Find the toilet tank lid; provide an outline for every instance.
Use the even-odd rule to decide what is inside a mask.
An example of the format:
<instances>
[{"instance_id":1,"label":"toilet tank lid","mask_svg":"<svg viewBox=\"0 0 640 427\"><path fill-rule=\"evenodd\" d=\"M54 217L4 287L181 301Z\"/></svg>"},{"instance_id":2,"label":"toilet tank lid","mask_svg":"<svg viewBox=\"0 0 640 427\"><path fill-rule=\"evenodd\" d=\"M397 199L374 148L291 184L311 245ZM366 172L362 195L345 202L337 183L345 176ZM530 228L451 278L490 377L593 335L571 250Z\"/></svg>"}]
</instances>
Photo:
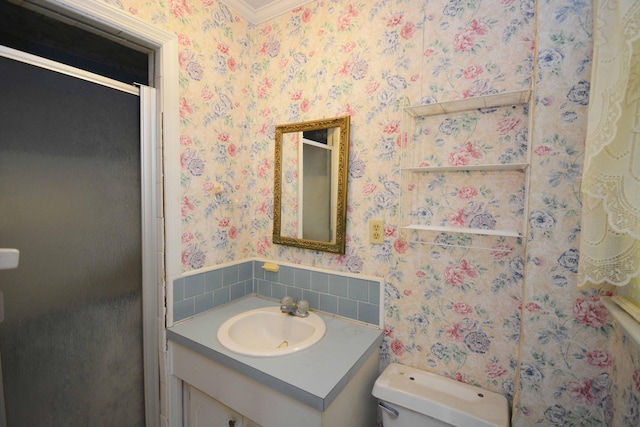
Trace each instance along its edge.
<instances>
[{"instance_id":1,"label":"toilet tank lid","mask_svg":"<svg viewBox=\"0 0 640 427\"><path fill-rule=\"evenodd\" d=\"M388 366L380 377L375 382L372 393L378 399L431 417L461 427L467 426L480 427L510 427L508 401L503 395L447 378L436 374L400 364L394 363Z\"/></svg>"}]
</instances>

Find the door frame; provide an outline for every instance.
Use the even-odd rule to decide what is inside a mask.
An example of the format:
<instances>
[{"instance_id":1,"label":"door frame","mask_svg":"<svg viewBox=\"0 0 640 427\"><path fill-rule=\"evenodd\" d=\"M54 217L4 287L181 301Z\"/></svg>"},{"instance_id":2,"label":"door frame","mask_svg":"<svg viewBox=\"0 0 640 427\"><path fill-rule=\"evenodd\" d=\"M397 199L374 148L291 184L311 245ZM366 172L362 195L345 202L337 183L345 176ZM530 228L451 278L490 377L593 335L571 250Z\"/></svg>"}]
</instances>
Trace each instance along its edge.
<instances>
[{"instance_id":1,"label":"door frame","mask_svg":"<svg viewBox=\"0 0 640 427\"><path fill-rule=\"evenodd\" d=\"M155 88L158 101L155 106L155 141L149 148L154 151L153 164L142 165L142 173L153 179L147 184L153 186L151 199L144 198L143 209L151 210L146 217L151 219L143 238L143 248L154 248L143 257L143 326L146 339L144 343L145 357L145 393L145 417L147 426L166 425L169 419L178 415L170 414L169 397L176 385L170 383L167 371L166 327L172 320L172 296L165 286L181 275L181 243L179 142L178 50L178 44L176 36L103 3L84 0L10 0L20 5L52 18L78 27L140 51L149 53L150 85Z\"/></svg>"}]
</instances>

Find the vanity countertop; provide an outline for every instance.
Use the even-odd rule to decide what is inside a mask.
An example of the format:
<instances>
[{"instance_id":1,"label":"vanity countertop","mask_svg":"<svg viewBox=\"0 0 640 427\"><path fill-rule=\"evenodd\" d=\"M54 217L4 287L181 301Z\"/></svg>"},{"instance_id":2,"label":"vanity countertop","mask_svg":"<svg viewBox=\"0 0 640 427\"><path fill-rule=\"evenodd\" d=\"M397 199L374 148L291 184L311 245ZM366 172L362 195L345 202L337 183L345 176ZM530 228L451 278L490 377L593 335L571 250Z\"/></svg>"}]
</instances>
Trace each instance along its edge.
<instances>
[{"instance_id":1,"label":"vanity countertop","mask_svg":"<svg viewBox=\"0 0 640 427\"><path fill-rule=\"evenodd\" d=\"M235 301L177 324L167 330L168 339L266 385L319 411L324 411L337 396L368 358L381 345L383 334L379 328L350 321L316 312L326 322L326 332L324 338L310 348L288 355L272 357L256 357L240 355L224 348L216 338L217 330L223 322L237 314L250 310L277 305L277 302L267 300L254 296L250 296Z\"/></svg>"}]
</instances>

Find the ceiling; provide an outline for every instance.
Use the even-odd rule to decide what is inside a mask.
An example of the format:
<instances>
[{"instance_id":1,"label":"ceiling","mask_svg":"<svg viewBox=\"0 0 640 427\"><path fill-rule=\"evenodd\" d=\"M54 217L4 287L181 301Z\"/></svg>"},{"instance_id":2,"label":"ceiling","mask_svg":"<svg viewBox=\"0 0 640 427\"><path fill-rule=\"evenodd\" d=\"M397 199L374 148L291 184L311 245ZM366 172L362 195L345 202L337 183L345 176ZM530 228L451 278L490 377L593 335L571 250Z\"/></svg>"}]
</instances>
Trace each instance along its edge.
<instances>
[{"instance_id":1,"label":"ceiling","mask_svg":"<svg viewBox=\"0 0 640 427\"><path fill-rule=\"evenodd\" d=\"M252 24L258 24L264 22L298 7L315 0L220 0L224 3L244 17Z\"/></svg>"}]
</instances>

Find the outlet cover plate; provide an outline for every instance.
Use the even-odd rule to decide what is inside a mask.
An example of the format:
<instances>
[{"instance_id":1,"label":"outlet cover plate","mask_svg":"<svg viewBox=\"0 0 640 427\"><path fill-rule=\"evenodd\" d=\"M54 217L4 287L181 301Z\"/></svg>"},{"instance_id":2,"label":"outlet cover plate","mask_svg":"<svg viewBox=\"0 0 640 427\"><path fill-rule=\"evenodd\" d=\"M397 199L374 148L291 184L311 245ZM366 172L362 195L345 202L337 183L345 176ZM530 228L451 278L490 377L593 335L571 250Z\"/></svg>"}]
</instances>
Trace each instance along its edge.
<instances>
[{"instance_id":1,"label":"outlet cover plate","mask_svg":"<svg viewBox=\"0 0 640 427\"><path fill-rule=\"evenodd\" d=\"M369 240L371 244L384 244L384 221L381 219L369 219Z\"/></svg>"}]
</instances>

